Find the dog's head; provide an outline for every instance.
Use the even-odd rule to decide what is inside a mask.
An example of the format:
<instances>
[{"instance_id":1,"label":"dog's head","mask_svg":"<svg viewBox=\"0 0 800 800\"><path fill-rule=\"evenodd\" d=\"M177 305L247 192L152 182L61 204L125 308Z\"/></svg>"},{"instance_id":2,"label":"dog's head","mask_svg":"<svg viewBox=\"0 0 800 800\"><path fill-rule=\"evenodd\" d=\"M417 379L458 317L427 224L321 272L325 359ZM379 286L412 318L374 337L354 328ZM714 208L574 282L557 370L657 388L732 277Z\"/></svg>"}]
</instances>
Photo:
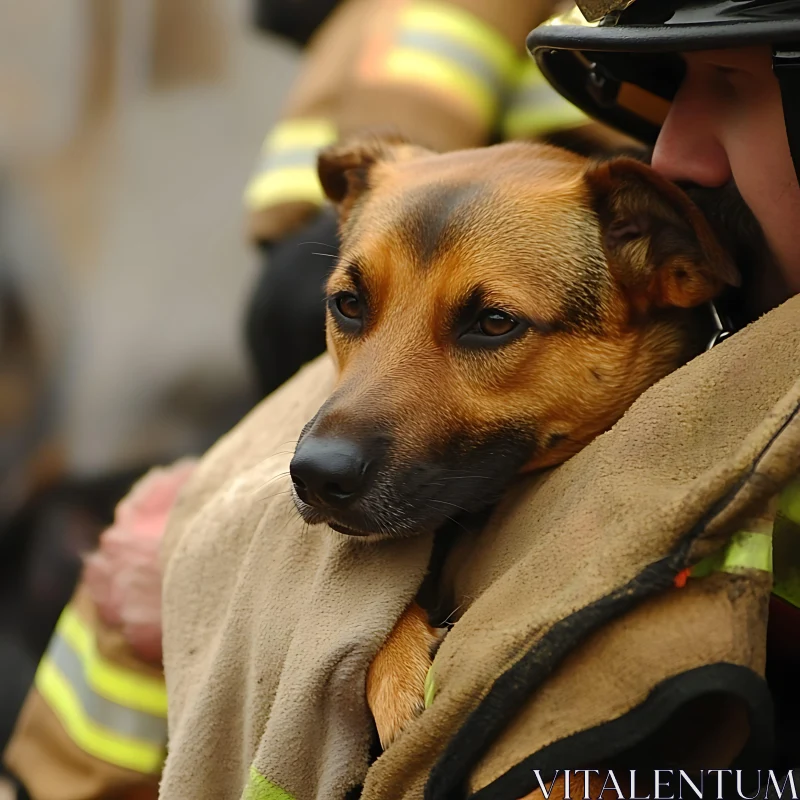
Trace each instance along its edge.
<instances>
[{"instance_id":1,"label":"dog's head","mask_svg":"<svg viewBox=\"0 0 800 800\"><path fill-rule=\"evenodd\" d=\"M402 536L435 529L449 518L480 510L496 500L518 472L559 464L613 424L643 390L699 352L696 309L738 279L736 271L698 210L682 192L633 159L596 163L544 145L515 144L437 155L401 142L372 140L327 149L318 160L321 183L340 213L342 244L340 259L328 282L327 347L338 368L337 388L304 429L290 467L298 509L308 522L326 522L339 532Z\"/></svg>"}]
</instances>

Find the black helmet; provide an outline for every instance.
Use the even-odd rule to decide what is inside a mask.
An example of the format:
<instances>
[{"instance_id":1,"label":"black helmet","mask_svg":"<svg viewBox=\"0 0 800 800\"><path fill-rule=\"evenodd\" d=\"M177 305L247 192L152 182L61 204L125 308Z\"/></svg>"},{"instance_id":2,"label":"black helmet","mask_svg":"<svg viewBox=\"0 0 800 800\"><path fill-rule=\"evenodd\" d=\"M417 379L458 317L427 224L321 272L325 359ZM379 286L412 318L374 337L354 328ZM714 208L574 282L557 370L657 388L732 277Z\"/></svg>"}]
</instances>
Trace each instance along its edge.
<instances>
[{"instance_id":1,"label":"black helmet","mask_svg":"<svg viewBox=\"0 0 800 800\"><path fill-rule=\"evenodd\" d=\"M685 66L678 52L739 47L762 43L773 46L773 68L780 84L788 137L796 172L800 178L800 0L577 0L578 8L551 20L530 33L526 44L546 77L558 92L591 116L648 143L653 143L684 74Z\"/></svg>"}]
</instances>

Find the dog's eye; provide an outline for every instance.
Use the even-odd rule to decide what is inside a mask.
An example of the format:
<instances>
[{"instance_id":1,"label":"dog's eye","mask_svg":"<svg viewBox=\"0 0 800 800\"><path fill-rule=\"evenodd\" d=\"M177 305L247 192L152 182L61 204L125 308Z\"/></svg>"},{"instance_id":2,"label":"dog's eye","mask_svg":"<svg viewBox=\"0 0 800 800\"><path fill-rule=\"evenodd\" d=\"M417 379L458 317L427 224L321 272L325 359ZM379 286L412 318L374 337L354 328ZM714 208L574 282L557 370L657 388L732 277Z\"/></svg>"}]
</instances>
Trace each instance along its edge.
<instances>
[{"instance_id":1,"label":"dog's eye","mask_svg":"<svg viewBox=\"0 0 800 800\"><path fill-rule=\"evenodd\" d=\"M484 348L501 346L519 337L529 328L530 324L520 320L498 309L484 309L477 317L473 317L474 322L458 337L460 345L471 348Z\"/></svg>"},{"instance_id":2,"label":"dog's eye","mask_svg":"<svg viewBox=\"0 0 800 800\"><path fill-rule=\"evenodd\" d=\"M351 320L357 320L362 318L362 308L360 300L356 295L349 293L342 293L334 299L335 306L339 313L344 317Z\"/></svg>"},{"instance_id":3,"label":"dog's eye","mask_svg":"<svg viewBox=\"0 0 800 800\"><path fill-rule=\"evenodd\" d=\"M491 337L503 336L510 333L518 327L520 323L509 315L501 311L493 309L488 309L481 314L477 322L477 327L483 335Z\"/></svg>"}]
</instances>

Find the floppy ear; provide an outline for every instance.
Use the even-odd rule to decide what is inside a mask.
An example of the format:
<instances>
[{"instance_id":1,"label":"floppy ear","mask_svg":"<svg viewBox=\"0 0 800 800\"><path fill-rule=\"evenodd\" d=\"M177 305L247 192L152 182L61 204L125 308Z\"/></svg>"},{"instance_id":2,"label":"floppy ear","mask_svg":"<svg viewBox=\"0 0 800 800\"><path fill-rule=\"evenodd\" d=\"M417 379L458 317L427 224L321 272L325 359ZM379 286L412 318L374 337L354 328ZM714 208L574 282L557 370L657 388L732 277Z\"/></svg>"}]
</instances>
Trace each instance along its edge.
<instances>
[{"instance_id":1,"label":"floppy ear","mask_svg":"<svg viewBox=\"0 0 800 800\"><path fill-rule=\"evenodd\" d=\"M635 307L642 312L653 306L661 307L674 306L687 308L699 305L715 297L727 285L740 286L740 276L731 258L718 242L702 213L683 191L642 163L624 158L589 167L586 178L601 226L603 242L612 274L626 289Z\"/></svg>"},{"instance_id":2,"label":"floppy ear","mask_svg":"<svg viewBox=\"0 0 800 800\"><path fill-rule=\"evenodd\" d=\"M319 180L326 195L337 208L341 222L345 221L357 200L365 194L370 187L370 171L379 162L407 160L427 151L412 145L402 136L394 134L374 134L324 148L318 155L317 165Z\"/></svg>"}]
</instances>

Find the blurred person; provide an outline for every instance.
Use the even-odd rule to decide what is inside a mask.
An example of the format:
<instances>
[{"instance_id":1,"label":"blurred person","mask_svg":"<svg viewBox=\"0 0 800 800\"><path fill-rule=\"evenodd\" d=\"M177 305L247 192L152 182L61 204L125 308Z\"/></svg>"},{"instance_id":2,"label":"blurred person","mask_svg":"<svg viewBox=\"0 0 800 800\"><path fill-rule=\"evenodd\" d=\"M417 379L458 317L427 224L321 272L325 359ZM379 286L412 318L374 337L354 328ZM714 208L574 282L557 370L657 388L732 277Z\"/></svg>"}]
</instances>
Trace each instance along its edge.
<instances>
[{"instance_id":1,"label":"blurred person","mask_svg":"<svg viewBox=\"0 0 800 800\"><path fill-rule=\"evenodd\" d=\"M261 74L293 75L294 57L288 47L264 41L247 29L239 0L137 0L0 3L0 673L16 676L0 689L0 745L2 749L61 612L74 590L85 554L95 548L101 531L113 523L115 505L151 465L203 450L250 408L254 398L235 324L249 266L236 202L249 166L248 157L274 113L263 98Z\"/></svg>"}]
</instances>

